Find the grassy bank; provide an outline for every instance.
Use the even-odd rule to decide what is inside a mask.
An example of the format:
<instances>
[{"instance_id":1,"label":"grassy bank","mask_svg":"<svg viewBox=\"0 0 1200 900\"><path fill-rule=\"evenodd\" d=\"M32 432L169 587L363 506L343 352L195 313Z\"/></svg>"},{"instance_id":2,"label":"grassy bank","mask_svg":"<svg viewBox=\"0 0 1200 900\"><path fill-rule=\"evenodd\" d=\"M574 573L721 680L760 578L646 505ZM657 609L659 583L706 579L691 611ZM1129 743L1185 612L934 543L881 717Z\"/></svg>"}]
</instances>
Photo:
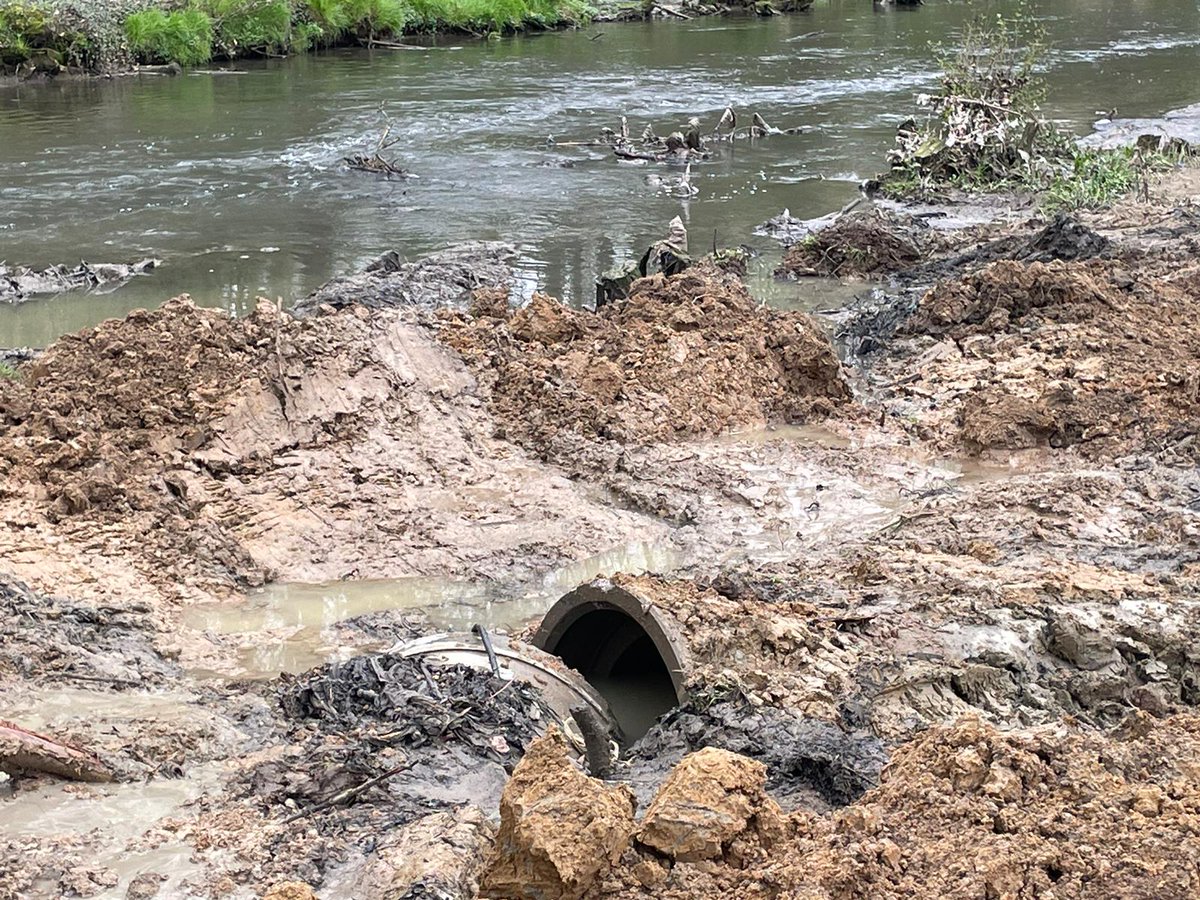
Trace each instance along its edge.
<instances>
[{"instance_id":1,"label":"grassy bank","mask_svg":"<svg viewBox=\"0 0 1200 900\"><path fill-rule=\"evenodd\" d=\"M136 63L198 65L217 59L279 56L315 48L393 40L407 33L458 32L485 35L528 29L562 27L586 22L593 12L585 0L196 0L147 2L143 0L0 0L0 72L34 73L67 67L99 72L118 70Z\"/></svg>"}]
</instances>

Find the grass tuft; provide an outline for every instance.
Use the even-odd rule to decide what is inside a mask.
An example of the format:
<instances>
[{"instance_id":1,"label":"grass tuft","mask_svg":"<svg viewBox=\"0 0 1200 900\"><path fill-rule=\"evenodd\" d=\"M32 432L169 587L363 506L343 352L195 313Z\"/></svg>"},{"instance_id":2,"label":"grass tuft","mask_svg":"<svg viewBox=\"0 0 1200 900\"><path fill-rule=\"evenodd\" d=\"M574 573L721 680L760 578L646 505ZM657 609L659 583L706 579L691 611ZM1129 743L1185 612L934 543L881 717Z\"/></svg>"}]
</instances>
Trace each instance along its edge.
<instances>
[{"instance_id":1,"label":"grass tuft","mask_svg":"<svg viewBox=\"0 0 1200 900\"><path fill-rule=\"evenodd\" d=\"M213 23L208 14L196 9L178 10L166 13L158 9L147 9L132 14L125 20L125 32L131 51L146 60L160 63L177 62L182 65L197 65L211 60L214 34Z\"/></svg>"}]
</instances>

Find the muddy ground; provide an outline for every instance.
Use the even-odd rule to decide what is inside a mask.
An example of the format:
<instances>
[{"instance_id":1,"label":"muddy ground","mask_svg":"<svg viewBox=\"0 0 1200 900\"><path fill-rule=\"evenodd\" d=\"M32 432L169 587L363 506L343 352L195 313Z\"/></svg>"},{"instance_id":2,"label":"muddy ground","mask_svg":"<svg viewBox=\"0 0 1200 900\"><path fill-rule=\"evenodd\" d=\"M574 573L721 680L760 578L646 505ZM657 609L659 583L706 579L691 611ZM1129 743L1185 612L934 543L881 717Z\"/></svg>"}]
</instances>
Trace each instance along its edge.
<instances>
[{"instance_id":1,"label":"muddy ground","mask_svg":"<svg viewBox=\"0 0 1200 900\"><path fill-rule=\"evenodd\" d=\"M1166 176L1150 200L1077 217L936 233L898 215L856 210L791 255L796 275L816 260L863 262L862 234L879 250L860 271L876 289L826 329L811 316L760 307L735 278L706 267L636 283L629 299L587 313L539 296L519 311L483 275L471 309L424 309L405 278L428 272L389 267L372 276L370 304L347 303L345 282L297 319L266 303L239 321L178 300L65 337L0 381L0 716L96 754L119 781L82 786L19 770L1 784L0 896L310 896L474 896L767 897L1193 897L1200 889L1200 773L1194 762L1200 689L1200 477L1196 476L1199 169ZM241 604L257 585L438 575L490 580L527 577L632 541L669 548L675 572L613 576L674 622L689 651L688 698L622 754L607 785L578 771L579 742L553 737L524 754L556 717L538 691L463 666L420 666L385 650L423 630L421 618L380 612L325 631L343 660L309 672L237 681L239 645L278 642L275 630L231 639L188 618L196 604Z\"/></svg>"}]
</instances>

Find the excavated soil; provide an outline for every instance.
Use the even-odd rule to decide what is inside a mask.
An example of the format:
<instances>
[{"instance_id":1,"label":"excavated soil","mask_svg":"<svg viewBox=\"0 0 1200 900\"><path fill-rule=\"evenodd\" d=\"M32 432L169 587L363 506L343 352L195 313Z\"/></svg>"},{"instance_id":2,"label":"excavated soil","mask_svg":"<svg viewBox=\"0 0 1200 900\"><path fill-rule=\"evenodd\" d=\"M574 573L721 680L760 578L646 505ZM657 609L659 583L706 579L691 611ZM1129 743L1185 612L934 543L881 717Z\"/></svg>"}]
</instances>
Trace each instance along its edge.
<instances>
[{"instance_id":1,"label":"excavated soil","mask_svg":"<svg viewBox=\"0 0 1200 900\"><path fill-rule=\"evenodd\" d=\"M154 598L176 601L225 596L271 579L311 581L437 573L491 576L553 565L624 541L651 539L660 533L654 522L594 503L585 490L492 435L497 429L480 400L472 376L410 313L349 311L301 321L282 315L266 302L243 320L195 307L184 298L64 337L23 370L23 378L0 380L0 552L12 572L37 587L124 608L138 595L162 613Z\"/></svg>"},{"instance_id":2,"label":"excavated soil","mask_svg":"<svg viewBox=\"0 0 1200 900\"><path fill-rule=\"evenodd\" d=\"M1190 898L1200 891L1200 775L1193 758L1200 749L1200 718L1190 714L1159 721L1136 716L1108 735L1065 724L1004 732L973 719L935 728L896 751L878 786L855 803L826 816L799 812L766 828L748 817L717 822L693 812L676 822L673 846L647 840L647 823L667 799L684 810L738 808L737 797L761 791L761 776L734 760L722 760L724 784L695 771L696 755L683 762L663 785L620 865L596 885L589 897L643 898L714 898L814 900L932 896L951 898ZM670 849L703 845L711 839L714 850L698 862ZM759 818L770 812L769 799L753 806Z\"/></svg>"},{"instance_id":3,"label":"excavated soil","mask_svg":"<svg viewBox=\"0 0 1200 900\"><path fill-rule=\"evenodd\" d=\"M642 444L714 435L732 427L819 419L850 398L838 360L820 327L803 313L773 311L759 306L736 277L702 264L670 279L661 275L635 281L627 299L603 307L598 313L571 309L544 295L536 295L526 308L510 312L505 292L482 293L469 315L444 315L440 337L473 367L506 436L552 459L580 440Z\"/></svg>"},{"instance_id":4,"label":"excavated soil","mask_svg":"<svg viewBox=\"0 0 1200 900\"><path fill-rule=\"evenodd\" d=\"M1200 342L1193 325L1200 310L1199 271L1193 267L1176 272L1169 278L1145 276L1125 263L1112 261L1029 263L1001 260L965 277L942 282L929 290L900 330L900 338L912 340L905 358L891 360L878 371L882 378L897 375L888 404L894 413L915 419L923 438L973 451L1077 446L1089 456L1113 456L1136 452L1168 452L1194 460L1196 435L1200 427Z\"/></svg>"},{"instance_id":5,"label":"excavated soil","mask_svg":"<svg viewBox=\"0 0 1200 900\"><path fill-rule=\"evenodd\" d=\"M0 896L325 897L518 896L598 898L1191 897L1200 892L1200 477L1195 466L1196 382L1195 172L1173 193L1071 222L1028 223L971 251L958 238L939 268L911 266L858 316L861 357L844 367L811 318L759 308L736 280L706 268L636 283L629 299L589 314L541 297L515 312L500 289L479 293L470 312L347 307L296 320L267 305L237 321L180 300L66 337L0 385L0 716L97 755L120 783L70 786L22 768L0 783ZM180 614L187 602L237 596L261 580L531 573L634 540L665 541L688 566L667 576L614 576L677 630L688 651L688 697L623 754L606 784L581 773L579 744L544 735L553 718L537 689L471 668L361 653L303 674L250 684L200 681L189 666L231 672L221 636L189 630ZM402 615L368 622L380 644L409 635Z\"/></svg>"}]
</instances>

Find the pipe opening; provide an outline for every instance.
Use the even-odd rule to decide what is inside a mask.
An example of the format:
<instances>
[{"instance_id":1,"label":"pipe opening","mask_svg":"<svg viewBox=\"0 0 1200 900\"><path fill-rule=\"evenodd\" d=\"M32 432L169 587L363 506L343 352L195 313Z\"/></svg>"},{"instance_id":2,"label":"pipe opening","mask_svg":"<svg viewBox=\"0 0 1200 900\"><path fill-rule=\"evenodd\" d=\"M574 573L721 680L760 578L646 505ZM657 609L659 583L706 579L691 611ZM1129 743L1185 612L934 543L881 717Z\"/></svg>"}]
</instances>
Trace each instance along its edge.
<instances>
[{"instance_id":1,"label":"pipe opening","mask_svg":"<svg viewBox=\"0 0 1200 900\"><path fill-rule=\"evenodd\" d=\"M673 646L656 620L641 613L640 604L628 602L629 595L622 592L605 593L602 599L595 591L582 588L563 597L547 616L534 639L536 646L560 657L566 664L580 673L608 704L626 745L645 734L658 718L681 702L681 667Z\"/></svg>"}]
</instances>

